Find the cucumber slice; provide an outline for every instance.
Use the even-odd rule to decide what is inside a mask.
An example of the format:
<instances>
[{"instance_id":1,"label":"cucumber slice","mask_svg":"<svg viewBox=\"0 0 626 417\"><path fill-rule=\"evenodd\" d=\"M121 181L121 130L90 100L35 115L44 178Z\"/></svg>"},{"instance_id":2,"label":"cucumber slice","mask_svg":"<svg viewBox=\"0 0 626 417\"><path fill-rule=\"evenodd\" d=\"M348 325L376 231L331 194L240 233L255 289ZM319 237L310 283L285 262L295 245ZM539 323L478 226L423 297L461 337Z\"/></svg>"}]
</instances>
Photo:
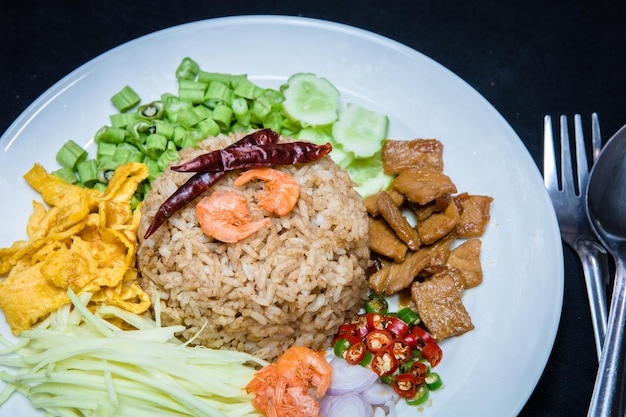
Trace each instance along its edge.
<instances>
[{"instance_id":1,"label":"cucumber slice","mask_svg":"<svg viewBox=\"0 0 626 417\"><path fill-rule=\"evenodd\" d=\"M354 103L348 103L346 109L340 113L338 121L333 124L332 129L332 135L336 142L340 144L345 151L353 152L357 158L364 158L372 156L382 148L382 143L386 136L388 125L388 120L387 116L373 111Z\"/></svg>"},{"instance_id":2,"label":"cucumber slice","mask_svg":"<svg viewBox=\"0 0 626 417\"><path fill-rule=\"evenodd\" d=\"M357 185L356 190L363 198L376 193L389 187L394 177L389 175L384 174L382 160L380 153L378 153L368 158L356 158L346 169L352 179Z\"/></svg>"},{"instance_id":3,"label":"cucumber slice","mask_svg":"<svg viewBox=\"0 0 626 417\"><path fill-rule=\"evenodd\" d=\"M298 73L293 75L288 79L287 86L283 93L285 98L282 104L284 113L290 118L299 121L303 127L328 125L336 121L338 116L338 101L340 94L336 87L326 79L322 78L318 78L315 74L309 73Z\"/></svg>"}]
</instances>

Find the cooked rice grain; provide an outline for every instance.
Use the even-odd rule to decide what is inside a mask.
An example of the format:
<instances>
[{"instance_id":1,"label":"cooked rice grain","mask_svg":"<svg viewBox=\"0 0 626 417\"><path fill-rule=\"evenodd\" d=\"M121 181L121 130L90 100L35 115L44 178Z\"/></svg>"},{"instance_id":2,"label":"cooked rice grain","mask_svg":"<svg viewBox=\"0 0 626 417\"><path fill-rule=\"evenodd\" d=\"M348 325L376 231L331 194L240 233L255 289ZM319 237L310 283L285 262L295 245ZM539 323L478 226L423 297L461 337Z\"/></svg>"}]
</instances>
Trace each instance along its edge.
<instances>
[{"instance_id":1,"label":"cooked rice grain","mask_svg":"<svg viewBox=\"0 0 626 417\"><path fill-rule=\"evenodd\" d=\"M340 325L358 311L367 292L365 273L369 257L367 215L362 199L353 188L349 176L327 156L315 163L295 166L281 166L276 168L291 174L301 187L300 198L294 210L284 217L273 217L270 225L254 235L235 244L222 243L202 234L195 216L195 201L174 215L147 240L141 239L138 255L138 267L141 274L141 284L149 292L159 290L161 299L161 318L164 325L183 324L187 328L181 336L186 339L193 337L206 325L193 342L214 348L234 349L247 352L267 360L275 359L290 346L298 344L317 349L324 349ZM167 170L152 185L152 190L143 206L139 235L143 236L160 204L191 175ZM254 204L254 193L263 187L261 182L252 182L240 187L231 186L239 172L226 174L210 191L236 188L247 196L252 217L257 218L269 215ZM200 144L201 150L185 150L181 152L182 159L189 159L205 151L222 148L239 139L241 134L208 139Z\"/></svg>"}]
</instances>

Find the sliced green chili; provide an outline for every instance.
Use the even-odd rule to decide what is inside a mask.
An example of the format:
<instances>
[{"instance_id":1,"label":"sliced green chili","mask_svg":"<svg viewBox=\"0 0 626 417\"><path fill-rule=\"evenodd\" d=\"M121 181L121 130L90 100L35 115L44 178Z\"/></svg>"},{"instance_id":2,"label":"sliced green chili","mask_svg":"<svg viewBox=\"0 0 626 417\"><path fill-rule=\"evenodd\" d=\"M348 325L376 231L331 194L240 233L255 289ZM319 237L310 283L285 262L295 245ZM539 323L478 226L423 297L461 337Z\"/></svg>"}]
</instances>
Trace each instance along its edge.
<instances>
[{"instance_id":1,"label":"sliced green chili","mask_svg":"<svg viewBox=\"0 0 626 417\"><path fill-rule=\"evenodd\" d=\"M345 353L351 345L350 341L347 339L343 338L336 341L333 347L334 354L338 357L343 358Z\"/></svg>"},{"instance_id":2,"label":"sliced green chili","mask_svg":"<svg viewBox=\"0 0 626 417\"><path fill-rule=\"evenodd\" d=\"M399 318L412 327L413 326L419 324L421 320L418 314L408 307L406 307L397 312L397 317Z\"/></svg>"},{"instance_id":3,"label":"sliced green chili","mask_svg":"<svg viewBox=\"0 0 626 417\"><path fill-rule=\"evenodd\" d=\"M420 405L424 403L427 399L429 395L429 390L425 383L421 384L417 387L417 389L416 394L410 399L406 399L407 404L413 406Z\"/></svg>"},{"instance_id":4,"label":"sliced green chili","mask_svg":"<svg viewBox=\"0 0 626 417\"><path fill-rule=\"evenodd\" d=\"M430 390L436 390L441 387L443 383L442 382L440 375L437 373L433 372L426 375L425 383Z\"/></svg>"},{"instance_id":5,"label":"sliced green chili","mask_svg":"<svg viewBox=\"0 0 626 417\"><path fill-rule=\"evenodd\" d=\"M368 296L368 300L365 304L365 308L367 313L376 313L384 315L388 314L388 303L386 299L382 296L374 293L372 293Z\"/></svg>"}]
</instances>

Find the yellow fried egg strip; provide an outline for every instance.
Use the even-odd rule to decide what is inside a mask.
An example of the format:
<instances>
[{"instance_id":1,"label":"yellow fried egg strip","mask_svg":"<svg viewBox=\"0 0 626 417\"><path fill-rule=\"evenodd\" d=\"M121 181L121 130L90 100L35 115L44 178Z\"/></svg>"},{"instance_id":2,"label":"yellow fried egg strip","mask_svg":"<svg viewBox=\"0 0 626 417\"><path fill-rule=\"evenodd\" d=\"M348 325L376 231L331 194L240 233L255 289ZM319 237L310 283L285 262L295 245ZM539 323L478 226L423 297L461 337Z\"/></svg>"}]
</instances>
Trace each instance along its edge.
<instances>
[{"instance_id":1,"label":"yellow fried egg strip","mask_svg":"<svg viewBox=\"0 0 626 417\"><path fill-rule=\"evenodd\" d=\"M117 168L106 189L102 192L70 184L46 172L38 163L23 177L38 192L49 208L38 202L33 202L33 210L26 229L28 240L15 241L10 248L0 248L0 275L5 277L0 283L0 306L13 333L18 335L60 307L71 302L67 294L68 287L78 294L85 292L92 293L91 303L113 305L137 314L145 312L150 306L150 298L138 284L135 263L137 247L137 230L140 218L140 210L132 211L130 201L138 186L148 175L148 168L142 163L129 163Z\"/></svg>"}]
</instances>

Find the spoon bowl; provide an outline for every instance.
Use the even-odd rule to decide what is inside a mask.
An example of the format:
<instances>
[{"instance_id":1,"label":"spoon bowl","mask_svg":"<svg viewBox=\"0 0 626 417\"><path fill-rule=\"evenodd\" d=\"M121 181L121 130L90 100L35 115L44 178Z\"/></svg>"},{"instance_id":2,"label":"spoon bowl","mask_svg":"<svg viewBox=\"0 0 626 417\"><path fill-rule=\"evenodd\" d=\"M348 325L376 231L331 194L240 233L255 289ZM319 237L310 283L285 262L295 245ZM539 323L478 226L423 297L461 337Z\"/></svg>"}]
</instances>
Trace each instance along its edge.
<instances>
[{"instance_id":1,"label":"spoon bowl","mask_svg":"<svg viewBox=\"0 0 626 417\"><path fill-rule=\"evenodd\" d=\"M591 170L587 190L586 214L594 232L615 260L616 268L608 320L607 330L588 414L591 417L623 416L624 359L626 359L626 346L624 339L626 320L626 126L624 126L608 141Z\"/></svg>"}]
</instances>

